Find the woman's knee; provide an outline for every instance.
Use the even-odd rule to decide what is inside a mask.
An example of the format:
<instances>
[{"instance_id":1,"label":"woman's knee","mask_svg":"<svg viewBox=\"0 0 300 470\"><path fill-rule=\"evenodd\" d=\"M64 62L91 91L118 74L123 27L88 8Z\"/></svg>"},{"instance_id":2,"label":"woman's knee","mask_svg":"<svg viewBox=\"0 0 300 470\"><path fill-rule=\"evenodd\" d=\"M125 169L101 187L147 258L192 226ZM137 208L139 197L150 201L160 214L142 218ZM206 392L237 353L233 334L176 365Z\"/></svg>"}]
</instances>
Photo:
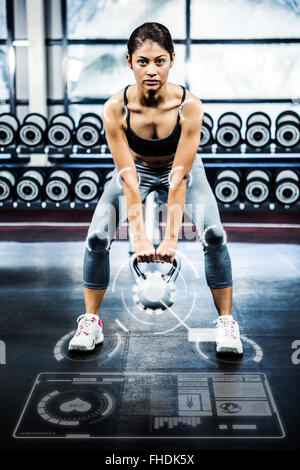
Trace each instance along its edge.
<instances>
[{"instance_id":1,"label":"woman's knee","mask_svg":"<svg viewBox=\"0 0 300 470\"><path fill-rule=\"evenodd\" d=\"M117 212L114 205L106 203L102 203L97 206L91 224L88 231L87 240L87 248L91 251L104 252L109 250L117 228Z\"/></svg>"},{"instance_id":2,"label":"woman's knee","mask_svg":"<svg viewBox=\"0 0 300 470\"><path fill-rule=\"evenodd\" d=\"M99 231L92 231L94 232L89 232L86 242L86 246L88 250L93 252L104 253L109 251L112 240L111 241L107 233Z\"/></svg>"},{"instance_id":3,"label":"woman's knee","mask_svg":"<svg viewBox=\"0 0 300 470\"><path fill-rule=\"evenodd\" d=\"M226 233L222 225L209 225L204 231L202 235L202 242L204 246L204 248L207 247L218 247L223 246L226 242L227 240Z\"/></svg>"}]
</instances>

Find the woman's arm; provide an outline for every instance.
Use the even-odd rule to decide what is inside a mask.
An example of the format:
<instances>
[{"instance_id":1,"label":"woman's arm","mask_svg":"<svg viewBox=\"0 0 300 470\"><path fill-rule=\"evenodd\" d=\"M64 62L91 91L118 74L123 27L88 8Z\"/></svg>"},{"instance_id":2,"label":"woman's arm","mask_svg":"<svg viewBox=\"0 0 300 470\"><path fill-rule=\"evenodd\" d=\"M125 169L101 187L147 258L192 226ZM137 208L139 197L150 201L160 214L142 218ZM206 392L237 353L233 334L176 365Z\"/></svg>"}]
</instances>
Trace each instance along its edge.
<instances>
[{"instance_id":1,"label":"woman's arm","mask_svg":"<svg viewBox=\"0 0 300 470\"><path fill-rule=\"evenodd\" d=\"M179 140L172 167L170 178L170 186L168 196L168 209L165 235L163 240L177 241L179 230L181 226L184 210L184 206L186 198L186 182L199 146L201 134L201 128L204 114L202 102L196 97L189 93L189 97L184 104L181 119L182 119L180 140Z\"/></svg>"},{"instance_id":2,"label":"woman's arm","mask_svg":"<svg viewBox=\"0 0 300 470\"><path fill-rule=\"evenodd\" d=\"M137 174L133 158L130 153L126 136L122 125L123 107L122 103L112 97L105 103L103 111L103 120L107 141L116 167L120 175L120 180L123 184L123 190L125 198L128 218L132 232L133 238L135 241L147 238L143 217L142 206L138 184Z\"/></svg>"}]
</instances>

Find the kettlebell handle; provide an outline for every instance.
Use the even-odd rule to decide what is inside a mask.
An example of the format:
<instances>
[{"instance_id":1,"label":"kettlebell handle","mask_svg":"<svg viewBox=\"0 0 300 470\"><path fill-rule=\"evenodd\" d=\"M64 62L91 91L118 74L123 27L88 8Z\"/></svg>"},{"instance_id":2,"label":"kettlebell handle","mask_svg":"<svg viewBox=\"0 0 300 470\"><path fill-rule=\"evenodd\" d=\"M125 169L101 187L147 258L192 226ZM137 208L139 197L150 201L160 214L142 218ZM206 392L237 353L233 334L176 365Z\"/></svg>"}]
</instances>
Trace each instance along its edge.
<instances>
[{"instance_id":1,"label":"kettlebell handle","mask_svg":"<svg viewBox=\"0 0 300 470\"><path fill-rule=\"evenodd\" d=\"M170 270L167 274L168 278L166 281L166 282L170 282L172 279L172 282L175 282L181 268L181 259L179 255L177 254L176 254L173 261L173 265Z\"/></svg>"},{"instance_id":2,"label":"kettlebell handle","mask_svg":"<svg viewBox=\"0 0 300 470\"><path fill-rule=\"evenodd\" d=\"M146 278L145 274L139 269L137 259L137 254L133 253L129 260L129 264L132 274L136 281L137 282L139 283L141 278L145 280ZM180 255L176 254L173 261L173 264L170 270L166 275L168 277L166 281L167 282L171 282L169 281L175 282L181 268L181 260Z\"/></svg>"},{"instance_id":3,"label":"kettlebell handle","mask_svg":"<svg viewBox=\"0 0 300 470\"><path fill-rule=\"evenodd\" d=\"M143 278L145 281L146 277L145 274L139 269L137 261L137 257L136 253L133 253L129 260L129 264L132 274L137 282L140 282L140 278Z\"/></svg>"}]
</instances>

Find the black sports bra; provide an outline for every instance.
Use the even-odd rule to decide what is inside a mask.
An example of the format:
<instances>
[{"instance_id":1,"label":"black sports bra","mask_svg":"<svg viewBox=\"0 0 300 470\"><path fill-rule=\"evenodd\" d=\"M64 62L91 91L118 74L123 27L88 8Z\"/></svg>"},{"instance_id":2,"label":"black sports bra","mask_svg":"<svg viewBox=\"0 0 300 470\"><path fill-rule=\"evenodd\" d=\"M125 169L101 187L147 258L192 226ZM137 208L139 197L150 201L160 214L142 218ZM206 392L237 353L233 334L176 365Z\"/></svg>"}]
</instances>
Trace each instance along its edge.
<instances>
[{"instance_id":1,"label":"black sports bra","mask_svg":"<svg viewBox=\"0 0 300 470\"><path fill-rule=\"evenodd\" d=\"M182 108L186 93L186 89L181 85L183 92L182 100L180 106L177 121L175 127L170 135L164 138L156 139L146 139L139 136L132 130L130 126L130 122L129 111L127 107L127 95L126 97L127 88L131 85L127 85L124 89L124 104L126 111L126 115L127 129L125 132L128 142L129 147L135 152L142 156L163 156L172 154L176 152L177 147L181 132L180 120L180 116Z\"/></svg>"}]
</instances>

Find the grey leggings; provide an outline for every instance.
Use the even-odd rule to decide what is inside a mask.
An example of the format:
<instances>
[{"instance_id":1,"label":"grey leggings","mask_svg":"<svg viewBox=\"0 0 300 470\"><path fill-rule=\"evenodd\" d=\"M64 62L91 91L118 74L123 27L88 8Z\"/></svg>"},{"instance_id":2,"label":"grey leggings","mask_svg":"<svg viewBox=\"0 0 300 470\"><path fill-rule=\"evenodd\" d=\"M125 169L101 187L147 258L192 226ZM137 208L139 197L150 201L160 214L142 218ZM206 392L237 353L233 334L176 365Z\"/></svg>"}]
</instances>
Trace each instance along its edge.
<instances>
[{"instance_id":1,"label":"grey leggings","mask_svg":"<svg viewBox=\"0 0 300 470\"><path fill-rule=\"evenodd\" d=\"M207 285L212 288L224 288L232 285L232 273L230 256L226 242L226 235L221 223L217 203L206 176L201 156L197 154L187 180L186 189L185 214L189 217L196 228L197 234L203 247L204 255L205 273ZM87 235L83 267L83 286L92 289L107 289L110 279L110 268L109 253L111 245L114 240L118 227L126 221L127 217L126 207L122 184L116 168L115 168L112 179L108 182L97 204ZM170 174L172 162L166 167L158 169L153 169L139 163L135 162L139 183L140 193L142 204L153 188L163 188L168 192Z\"/></svg>"}]
</instances>

